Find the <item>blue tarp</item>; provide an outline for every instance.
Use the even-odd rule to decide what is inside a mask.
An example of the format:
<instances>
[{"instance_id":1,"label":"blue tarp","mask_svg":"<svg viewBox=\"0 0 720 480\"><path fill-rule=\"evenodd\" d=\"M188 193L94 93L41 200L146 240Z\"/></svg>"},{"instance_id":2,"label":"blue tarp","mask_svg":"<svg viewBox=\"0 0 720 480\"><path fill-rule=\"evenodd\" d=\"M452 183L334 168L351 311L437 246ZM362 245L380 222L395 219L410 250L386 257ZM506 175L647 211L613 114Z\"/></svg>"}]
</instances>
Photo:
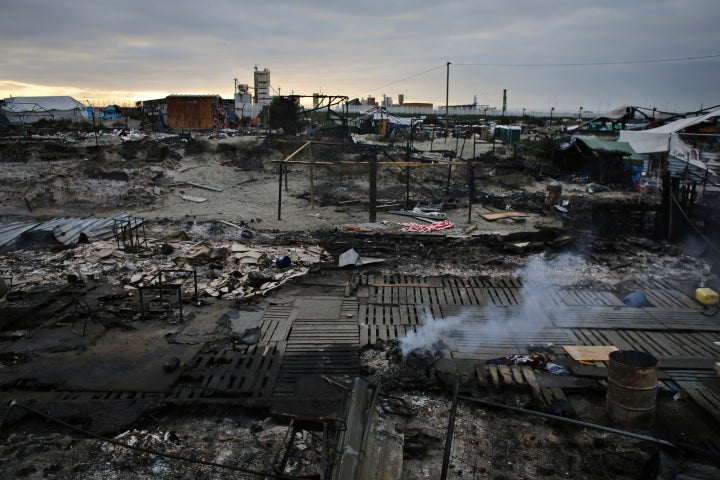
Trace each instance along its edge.
<instances>
[{"instance_id":1,"label":"blue tarp","mask_svg":"<svg viewBox=\"0 0 720 480\"><path fill-rule=\"evenodd\" d=\"M101 119L118 119L122 117L121 111L119 107L115 105L108 105L102 110Z\"/></svg>"}]
</instances>

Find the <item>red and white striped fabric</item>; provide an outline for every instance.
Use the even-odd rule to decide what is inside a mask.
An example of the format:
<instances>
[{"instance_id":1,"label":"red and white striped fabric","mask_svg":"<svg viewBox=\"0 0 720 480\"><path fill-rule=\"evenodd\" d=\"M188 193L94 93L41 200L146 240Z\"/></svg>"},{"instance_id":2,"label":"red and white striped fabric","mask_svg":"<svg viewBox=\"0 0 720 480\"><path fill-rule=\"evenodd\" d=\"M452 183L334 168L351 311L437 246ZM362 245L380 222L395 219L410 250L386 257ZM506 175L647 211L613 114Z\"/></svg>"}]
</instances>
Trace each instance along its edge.
<instances>
[{"instance_id":1,"label":"red and white striped fabric","mask_svg":"<svg viewBox=\"0 0 720 480\"><path fill-rule=\"evenodd\" d=\"M444 220L440 221L427 224L413 223L400 223L403 227L404 231L424 233L432 232L455 227L453 223L448 220Z\"/></svg>"}]
</instances>

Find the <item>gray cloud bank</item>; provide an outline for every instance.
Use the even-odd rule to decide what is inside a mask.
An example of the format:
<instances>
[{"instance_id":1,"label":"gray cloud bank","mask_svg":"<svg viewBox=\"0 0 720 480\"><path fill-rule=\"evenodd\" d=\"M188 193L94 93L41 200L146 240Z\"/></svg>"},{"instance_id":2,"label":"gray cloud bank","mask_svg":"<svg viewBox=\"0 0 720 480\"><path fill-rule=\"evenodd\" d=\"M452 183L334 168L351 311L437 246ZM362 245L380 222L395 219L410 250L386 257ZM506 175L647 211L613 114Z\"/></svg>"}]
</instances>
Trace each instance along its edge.
<instances>
[{"instance_id":1,"label":"gray cloud bank","mask_svg":"<svg viewBox=\"0 0 720 480\"><path fill-rule=\"evenodd\" d=\"M500 106L503 88L508 90L510 109L570 109L603 110L627 103L670 110L688 110L720 103L717 86L720 58L650 63L620 63L632 61L666 59L719 54L717 20L720 16L720 3L714 0L554 1L473 2L465 1L284 1L253 2L224 0L147 2L132 0L122 2L35 0L5 0L0 19L0 37L4 50L0 63L0 81L18 82L0 84L0 95L7 96L17 84L72 86L88 92L195 92L232 94L234 77L241 83L252 83L252 67L271 68L273 85L284 93L327 93L354 96L407 94L408 100L445 103L445 63L450 61L450 103L470 103L476 94L480 102ZM608 62L617 64L560 66L548 64L585 64Z\"/></svg>"}]
</instances>

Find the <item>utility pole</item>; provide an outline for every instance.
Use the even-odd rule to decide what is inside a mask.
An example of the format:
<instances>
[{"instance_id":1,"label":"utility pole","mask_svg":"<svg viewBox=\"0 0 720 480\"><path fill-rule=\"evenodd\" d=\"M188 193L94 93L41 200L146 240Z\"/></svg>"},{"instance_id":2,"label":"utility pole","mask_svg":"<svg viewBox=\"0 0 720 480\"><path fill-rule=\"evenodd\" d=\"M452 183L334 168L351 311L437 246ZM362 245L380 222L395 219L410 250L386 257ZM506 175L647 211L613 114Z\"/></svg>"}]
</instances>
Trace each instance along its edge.
<instances>
[{"instance_id":1,"label":"utility pole","mask_svg":"<svg viewBox=\"0 0 720 480\"><path fill-rule=\"evenodd\" d=\"M445 138L447 142L447 140L449 125L449 78L450 68L451 62L447 62L446 67L446 101L445 124Z\"/></svg>"}]
</instances>

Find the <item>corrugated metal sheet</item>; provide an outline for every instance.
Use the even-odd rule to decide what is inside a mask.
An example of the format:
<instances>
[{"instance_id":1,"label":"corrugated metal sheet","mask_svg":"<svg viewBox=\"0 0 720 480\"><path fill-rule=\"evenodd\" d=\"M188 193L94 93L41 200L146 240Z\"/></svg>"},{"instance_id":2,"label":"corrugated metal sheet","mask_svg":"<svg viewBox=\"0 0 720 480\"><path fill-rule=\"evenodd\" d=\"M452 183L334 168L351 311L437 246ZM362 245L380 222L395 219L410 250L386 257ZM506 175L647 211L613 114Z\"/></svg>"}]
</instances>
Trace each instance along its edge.
<instances>
[{"instance_id":1,"label":"corrugated metal sheet","mask_svg":"<svg viewBox=\"0 0 720 480\"><path fill-rule=\"evenodd\" d=\"M82 234L90 241L105 240L113 237L113 227L116 221L123 221L130 222L133 227L143 224L144 220L125 213L113 217L89 219L77 218L59 218L37 223L16 222L0 226L0 247L10 246L23 235L38 232L51 232L57 241L69 246L77 244Z\"/></svg>"}]
</instances>

